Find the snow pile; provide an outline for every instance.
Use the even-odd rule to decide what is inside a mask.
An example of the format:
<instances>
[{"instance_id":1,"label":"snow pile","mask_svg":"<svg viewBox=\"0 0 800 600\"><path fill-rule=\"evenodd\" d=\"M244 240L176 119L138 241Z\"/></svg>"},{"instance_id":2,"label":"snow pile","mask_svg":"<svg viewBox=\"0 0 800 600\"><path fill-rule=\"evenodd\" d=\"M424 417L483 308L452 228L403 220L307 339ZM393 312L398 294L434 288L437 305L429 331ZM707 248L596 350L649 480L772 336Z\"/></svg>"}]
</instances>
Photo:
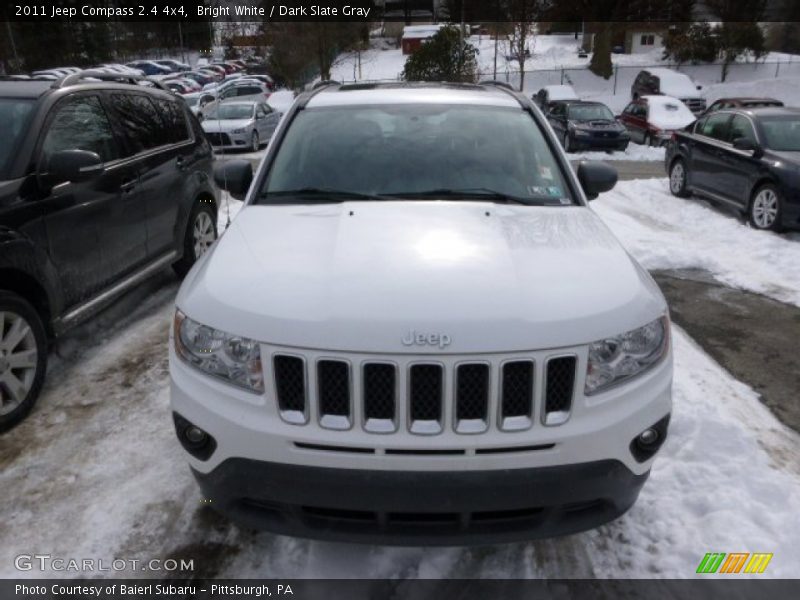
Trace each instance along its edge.
<instances>
[{"instance_id":1,"label":"snow pile","mask_svg":"<svg viewBox=\"0 0 800 600\"><path fill-rule=\"evenodd\" d=\"M725 284L765 295L800 307L800 233L776 234L752 229L736 216L699 199L680 199L670 195L666 178L620 182L614 191L603 195L591 205L630 252L648 269L697 268L709 271Z\"/></svg>"},{"instance_id":2,"label":"snow pile","mask_svg":"<svg viewBox=\"0 0 800 600\"><path fill-rule=\"evenodd\" d=\"M670 96L649 95L643 97L648 101L649 108L648 121L660 129L665 130L672 130L681 129L694 122L696 118L689 108L681 101Z\"/></svg>"},{"instance_id":3,"label":"snow pile","mask_svg":"<svg viewBox=\"0 0 800 600\"><path fill-rule=\"evenodd\" d=\"M800 87L800 77L780 77L782 78L765 79L743 82L727 82L723 84L714 84L709 86L704 90L709 106L714 101L720 98L741 97L770 97L781 101L788 106L797 106L800 102L798 91Z\"/></svg>"},{"instance_id":4,"label":"snow pile","mask_svg":"<svg viewBox=\"0 0 800 600\"><path fill-rule=\"evenodd\" d=\"M548 97L549 101L572 100L577 100L579 99L573 88L568 85L549 85L551 86L544 86L548 93Z\"/></svg>"},{"instance_id":5,"label":"snow pile","mask_svg":"<svg viewBox=\"0 0 800 600\"><path fill-rule=\"evenodd\" d=\"M636 161L663 162L665 158L665 147L659 147L647 146L630 142L628 146L624 152L618 151L609 152L599 151L590 151L568 154L568 157L572 160L578 159L583 160L622 161Z\"/></svg>"}]
</instances>

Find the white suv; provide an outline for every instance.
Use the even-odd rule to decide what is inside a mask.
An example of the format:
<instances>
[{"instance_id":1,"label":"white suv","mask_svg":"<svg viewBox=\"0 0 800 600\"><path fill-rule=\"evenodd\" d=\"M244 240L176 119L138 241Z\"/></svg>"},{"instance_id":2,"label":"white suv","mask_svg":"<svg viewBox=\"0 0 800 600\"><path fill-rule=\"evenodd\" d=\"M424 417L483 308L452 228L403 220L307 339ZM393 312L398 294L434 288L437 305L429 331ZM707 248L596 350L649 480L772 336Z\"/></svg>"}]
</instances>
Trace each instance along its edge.
<instances>
[{"instance_id":1,"label":"white suv","mask_svg":"<svg viewBox=\"0 0 800 600\"><path fill-rule=\"evenodd\" d=\"M254 179L248 162L230 161L215 174L219 184L247 203L220 240L191 271L179 291L170 354L173 413L177 434L205 496L213 507L244 524L286 534L331 539L406 544L450 544L517 540L581 531L619 517L634 503L666 434L671 407L672 364L667 305L653 279L624 250L586 202L616 184L616 171L603 163L581 163L575 175L545 119L531 101L501 85L390 85L322 86L298 98L276 132Z\"/></svg>"}]
</instances>

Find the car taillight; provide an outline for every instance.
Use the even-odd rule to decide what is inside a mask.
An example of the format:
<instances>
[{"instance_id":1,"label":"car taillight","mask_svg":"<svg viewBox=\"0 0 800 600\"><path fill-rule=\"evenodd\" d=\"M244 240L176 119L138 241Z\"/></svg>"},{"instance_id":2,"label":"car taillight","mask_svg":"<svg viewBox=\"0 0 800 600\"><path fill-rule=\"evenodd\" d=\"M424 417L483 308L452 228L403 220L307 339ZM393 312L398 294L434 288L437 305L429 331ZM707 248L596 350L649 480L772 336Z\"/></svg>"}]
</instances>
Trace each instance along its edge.
<instances>
[{"instance_id":1,"label":"car taillight","mask_svg":"<svg viewBox=\"0 0 800 600\"><path fill-rule=\"evenodd\" d=\"M676 142L677 140L677 132L673 131L670 138L672 142Z\"/></svg>"}]
</instances>

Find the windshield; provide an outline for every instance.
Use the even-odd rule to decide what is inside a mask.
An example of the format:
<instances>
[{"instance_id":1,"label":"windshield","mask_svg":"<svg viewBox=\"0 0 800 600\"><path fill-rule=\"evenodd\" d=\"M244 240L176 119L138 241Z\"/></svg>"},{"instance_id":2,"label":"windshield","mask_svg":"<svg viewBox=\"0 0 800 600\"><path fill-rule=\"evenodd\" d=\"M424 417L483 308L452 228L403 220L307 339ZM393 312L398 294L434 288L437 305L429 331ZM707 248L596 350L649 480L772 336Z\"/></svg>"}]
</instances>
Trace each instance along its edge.
<instances>
[{"instance_id":1,"label":"windshield","mask_svg":"<svg viewBox=\"0 0 800 600\"><path fill-rule=\"evenodd\" d=\"M254 105L250 104L239 104L227 105L223 104L216 107L206 115L207 119L235 120L252 118L254 110Z\"/></svg>"},{"instance_id":2,"label":"windshield","mask_svg":"<svg viewBox=\"0 0 800 600\"><path fill-rule=\"evenodd\" d=\"M199 100L199 96L183 96L184 99L188 106L193 106L197 105Z\"/></svg>"},{"instance_id":3,"label":"windshield","mask_svg":"<svg viewBox=\"0 0 800 600\"><path fill-rule=\"evenodd\" d=\"M27 99L18 99L0 98L0 140L3 140L0 144L0 180L8 179L12 160L16 155L16 150L27 128L27 122L34 106L34 101Z\"/></svg>"},{"instance_id":4,"label":"windshield","mask_svg":"<svg viewBox=\"0 0 800 600\"><path fill-rule=\"evenodd\" d=\"M532 117L522 109L463 105L391 105L308 109L298 113L288 130L257 202L308 201L311 194L315 201L334 201L343 199L480 199L523 202L527 204L573 204L571 196L550 148Z\"/></svg>"},{"instance_id":5,"label":"windshield","mask_svg":"<svg viewBox=\"0 0 800 600\"><path fill-rule=\"evenodd\" d=\"M583 121L596 120L614 120L614 115L605 105L575 105L568 108L569 114L569 118L573 120Z\"/></svg>"},{"instance_id":6,"label":"windshield","mask_svg":"<svg viewBox=\"0 0 800 600\"><path fill-rule=\"evenodd\" d=\"M766 139L766 146L771 149L777 151L800 151L800 116L791 115L780 117L761 117L759 120Z\"/></svg>"}]
</instances>

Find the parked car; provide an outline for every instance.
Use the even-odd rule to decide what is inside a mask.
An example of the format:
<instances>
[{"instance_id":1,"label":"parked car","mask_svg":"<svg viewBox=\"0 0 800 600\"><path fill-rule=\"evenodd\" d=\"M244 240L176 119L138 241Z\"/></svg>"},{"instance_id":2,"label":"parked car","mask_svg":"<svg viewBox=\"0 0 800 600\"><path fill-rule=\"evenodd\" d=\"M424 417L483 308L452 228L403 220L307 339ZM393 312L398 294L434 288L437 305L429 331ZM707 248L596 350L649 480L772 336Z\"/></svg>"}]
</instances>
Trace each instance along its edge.
<instances>
[{"instance_id":1,"label":"parked car","mask_svg":"<svg viewBox=\"0 0 800 600\"><path fill-rule=\"evenodd\" d=\"M771 98L745 97L737 97L735 98L722 98L715 101L709 107L704 114L709 114L723 109L738 108L780 107L784 106L784 102Z\"/></svg>"},{"instance_id":2,"label":"parked car","mask_svg":"<svg viewBox=\"0 0 800 600\"><path fill-rule=\"evenodd\" d=\"M634 101L644 96L663 95L679 98L696 116L702 114L706 109L706 101L699 92L703 87L697 85L685 74L665 68L653 68L639 72L631 88L631 97Z\"/></svg>"},{"instance_id":3,"label":"parked car","mask_svg":"<svg viewBox=\"0 0 800 600\"><path fill-rule=\"evenodd\" d=\"M170 74L172 70L165 66L159 64L153 61L136 61L127 63L126 66L138 69L148 76L162 76Z\"/></svg>"},{"instance_id":4,"label":"parked car","mask_svg":"<svg viewBox=\"0 0 800 600\"><path fill-rule=\"evenodd\" d=\"M115 63L104 63L92 68L96 69L100 69L125 75L130 75L139 77L145 75L144 72L138 69Z\"/></svg>"},{"instance_id":5,"label":"parked car","mask_svg":"<svg viewBox=\"0 0 800 600\"><path fill-rule=\"evenodd\" d=\"M170 349L171 402L177 437L210 506L239 522L289 535L411 545L501 542L577 532L617 518L633 504L666 436L671 406L672 365L666 302L648 273L631 258L586 201L614 186L617 172L606 163L584 161L574 172L543 117L527 97L499 85L391 84L325 85L300 96L282 121L255 180L249 160L228 160L218 166L215 180L245 204L229 229L179 290Z\"/></svg>"},{"instance_id":6,"label":"parked car","mask_svg":"<svg viewBox=\"0 0 800 600\"><path fill-rule=\"evenodd\" d=\"M170 59L161 59L153 61L155 63L166 67L170 69L174 72L179 72L188 71L192 68L187 64L177 61Z\"/></svg>"},{"instance_id":7,"label":"parked car","mask_svg":"<svg viewBox=\"0 0 800 600\"><path fill-rule=\"evenodd\" d=\"M200 72L210 74L214 80L218 82L223 81L226 77L227 73L223 68L213 65L208 65L200 69Z\"/></svg>"},{"instance_id":8,"label":"parked car","mask_svg":"<svg viewBox=\"0 0 800 600\"><path fill-rule=\"evenodd\" d=\"M271 94L269 90L263 83L254 81L236 81L236 82L216 88L213 92L215 96L215 100L206 104L203 110L204 114L208 116L209 111L214 110L219 103L232 100L244 101L263 102L267 100Z\"/></svg>"},{"instance_id":9,"label":"parked car","mask_svg":"<svg viewBox=\"0 0 800 600\"><path fill-rule=\"evenodd\" d=\"M630 140L626 127L617 121L611 110L603 104L598 102L576 101L557 101L551 103L551 109L547 117L565 151L570 152L589 149L608 150L626 150Z\"/></svg>"},{"instance_id":10,"label":"parked car","mask_svg":"<svg viewBox=\"0 0 800 600\"><path fill-rule=\"evenodd\" d=\"M215 149L248 149L254 152L258 151L261 145L268 142L280 121L281 115L264 102L242 101L228 101L220 104L206 114L202 124L207 137Z\"/></svg>"},{"instance_id":11,"label":"parked car","mask_svg":"<svg viewBox=\"0 0 800 600\"><path fill-rule=\"evenodd\" d=\"M268 75L264 74L251 74L249 73L244 75L241 79L233 81L255 80L260 82L267 86L269 91L275 91L276 87L277 87L273 78Z\"/></svg>"},{"instance_id":12,"label":"parked car","mask_svg":"<svg viewBox=\"0 0 800 600\"><path fill-rule=\"evenodd\" d=\"M217 189L212 185L212 151L200 126L176 96L157 88L92 79L113 76L88 70L63 79L56 85L43 81L0 81L0 201L0 430L7 430L28 415L42 389L48 358L48 343L171 263L177 272L184 275L216 238Z\"/></svg>"},{"instance_id":13,"label":"parked car","mask_svg":"<svg viewBox=\"0 0 800 600\"><path fill-rule=\"evenodd\" d=\"M196 82L202 87L206 86L207 84L211 84L215 83L214 78L208 73L202 73L198 71L189 71L187 72L183 72L181 75L186 78L191 79Z\"/></svg>"},{"instance_id":14,"label":"parked car","mask_svg":"<svg viewBox=\"0 0 800 600\"><path fill-rule=\"evenodd\" d=\"M189 93L199 92L200 88L193 80L177 79L171 79L163 82L164 86L181 95Z\"/></svg>"},{"instance_id":15,"label":"parked car","mask_svg":"<svg viewBox=\"0 0 800 600\"><path fill-rule=\"evenodd\" d=\"M723 109L700 119L690 131L677 131L667 149L665 161L670 180L670 190L676 196L685 197L693 193L723 202L746 214L752 227L766 230L799 229L800 222L800 109L777 107L748 109Z\"/></svg>"},{"instance_id":16,"label":"parked car","mask_svg":"<svg viewBox=\"0 0 800 600\"><path fill-rule=\"evenodd\" d=\"M546 113L550 110L552 103L557 101L572 100L579 100L578 96L570 85L550 85L542 88L532 98L535 103Z\"/></svg>"},{"instance_id":17,"label":"parked car","mask_svg":"<svg viewBox=\"0 0 800 600\"><path fill-rule=\"evenodd\" d=\"M678 99L667 96L644 96L628 104L619 117L619 121L627 128L632 141L649 146L663 146L669 141L673 132L684 128L695 122L695 117L685 104Z\"/></svg>"},{"instance_id":18,"label":"parked car","mask_svg":"<svg viewBox=\"0 0 800 600\"><path fill-rule=\"evenodd\" d=\"M181 96L185 101L191 112L201 121L205 118L203 111L206 105L216 100L216 96L214 94L207 91L188 93Z\"/></svg>"}]
</instances>

